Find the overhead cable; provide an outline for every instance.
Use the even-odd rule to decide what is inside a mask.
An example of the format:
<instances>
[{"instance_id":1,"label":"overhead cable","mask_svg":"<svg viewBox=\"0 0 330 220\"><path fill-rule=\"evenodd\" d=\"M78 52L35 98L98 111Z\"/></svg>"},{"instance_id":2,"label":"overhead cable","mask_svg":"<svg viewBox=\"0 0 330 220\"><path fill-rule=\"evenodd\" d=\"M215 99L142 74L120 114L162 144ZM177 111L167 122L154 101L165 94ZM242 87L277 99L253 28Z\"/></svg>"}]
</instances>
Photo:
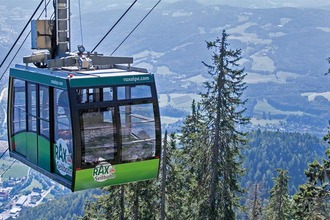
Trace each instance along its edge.
<instances>
[{"instance_id":1,"label":"overhead cable","mask_svg":"<svg viewBox=\"0 0 330 220\"><path fill-rule=\"evenodd\" d=\"M128 12L134 5L137 1L138 0L135 0L125 12L117 21L106 34L93 49L91 52L92 54L95 50L102 42L108 35L113 29L121 20Z\"/></svg>"},{"instance_id":2,"label":"overhead cable","mask_svg":"<svg viewBox=\"0 0 330 220\"><path fill-rule=\"evenodd\" d=\"M79 13L80 27L80 33L81 41L81 45L84 45L83 40L83 34L82 23L81 8L81 2L82 1L78 0L79 9Z\"/></svg>"},{"instance_id":3,"label":"overhead cable","mask_svg":"<svg viewBox=\"0 0 330 220\"><path fill-rule=\"evenodd\" d=\"M8 168L2 173L0 177L4 177L3 176L12 166L16 161L15 159L9 166L10 167L6 167Z\"/></svg>"},{"instance_id":4,"label":"overhead cable","mask_svg":"<svg viewBox=\"0 0 330 220\"><path fill-rule=\"evenodd\" d=\"M1 160L4 155L5 155L9 148L7 148L6 151L5 151L1 154L0 158Z\"/></svg>"},{"instance_id":5,"label":"overhead cable","mask_svg":"<svg viewBox=\"0 0 330 220\"><path fill-rule=\"evenodd\" d=\"M44 0L41 0L41 1L36 9L28 21L23 29L14 43L5 57L0 65L0 69L10 54L17 43L18 41L21 37L25 31L27 27L30 23L34 16L41 6Z\"/></svg>"},{"instance_id":6,"label":"overhead cable","mask_svg":"<svg viewBox=\"0 0 330 220\"><path fill-rule=\"evenodd\" d=\"M18 53L21 49L23 45L26 41L31 32L31 30L26 36L25 38L16 52L15 55L14 55L9 63L6 68L5 71L4 70L1 76L0 79L0 82L9 68L11 64L16 57ZM44 8L43 10L38 17L38 19L40 18L45 10ZM51 0L48 0L47 5L48 7L48 3L49 4Z\"/></svg>"},{"instance_id":7,"label":"overhead cable","mask_svg":"<svg viewBox=\"0 0 330 220\"><path fill-rule=\"evenodd\" d=\"M161 1L162 0L159 0L149 11L140 21L132 30L124 39L116 48L111 54L112 56L117 50L128 38L137 28L149 15L157 6Z\"/></svg>"}]
</instances>

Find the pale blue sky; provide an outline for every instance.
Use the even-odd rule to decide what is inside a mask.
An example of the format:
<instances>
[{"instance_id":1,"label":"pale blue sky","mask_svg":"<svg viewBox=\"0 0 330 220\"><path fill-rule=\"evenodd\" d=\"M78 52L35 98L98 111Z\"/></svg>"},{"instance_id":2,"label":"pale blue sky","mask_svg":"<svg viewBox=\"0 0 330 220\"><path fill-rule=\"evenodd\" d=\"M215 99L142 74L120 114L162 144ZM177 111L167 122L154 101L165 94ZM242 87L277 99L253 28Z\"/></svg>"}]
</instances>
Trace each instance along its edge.
<instances>
[{"instance_id":1,"label":"pale blue sky","mask_svg":"<svg viewBox=\"0 0 330 220\"><path fill-rule=\"evenodd\" d=\"M312 7L318 8L330 5L330 2L326 0L196 0L199 2L205 4L222 4L236 6L244 7L261 8L288 7ZM85 7L89 5L94 8L98 5L121 5L134 2L132 0L80 0L82 5ZM159 0L140 0L137 4L145 4L150 3L151 5ZM10 1L16 5L24 4L28 1L25 0L12 0ZM162 0L162 3L171 3L176 2L181 0ZM0 4L8 4L6 0L0 0ZM78 0L71 0L71 4L77 4ZM40 0L31 0L34 2L40 2ZM189 4L190 0L186 0Z\"/></svg>"}]
</instances>

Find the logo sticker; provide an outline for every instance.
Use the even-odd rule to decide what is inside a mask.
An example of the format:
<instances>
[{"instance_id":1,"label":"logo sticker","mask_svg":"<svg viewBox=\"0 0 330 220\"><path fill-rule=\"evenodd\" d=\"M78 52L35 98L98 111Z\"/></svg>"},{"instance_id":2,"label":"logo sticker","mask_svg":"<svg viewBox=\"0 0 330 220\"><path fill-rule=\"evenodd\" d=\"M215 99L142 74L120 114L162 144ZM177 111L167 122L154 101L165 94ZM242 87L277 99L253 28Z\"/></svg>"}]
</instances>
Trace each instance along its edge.
<instances>
[{"instance_id":1,"label":"logo sticker","mask_svg":"<svg viewBox=\"0 0 330 220\"><path fill-rule=\"evenodd\" d=\"M94 168L93 172L93 176L94 180L98 182L102 182L107 180L109 179L113 179L116 177L115 172L115 170L110 163L106 162L101 162Z\"/></svg>"},{"instance_id":2,"label":"logo sticker","mask_svg":"<svg viewBox=\"0 0 330 220\"><path fill-rule=\"evenodd\" d=\"M60 174L64 176L67 175L72 177L72 159L71 154L69 151L66 141L60 138L61 139L58 139L55 145L55 157L56 167Z\"/></svg>"}]
</instances>

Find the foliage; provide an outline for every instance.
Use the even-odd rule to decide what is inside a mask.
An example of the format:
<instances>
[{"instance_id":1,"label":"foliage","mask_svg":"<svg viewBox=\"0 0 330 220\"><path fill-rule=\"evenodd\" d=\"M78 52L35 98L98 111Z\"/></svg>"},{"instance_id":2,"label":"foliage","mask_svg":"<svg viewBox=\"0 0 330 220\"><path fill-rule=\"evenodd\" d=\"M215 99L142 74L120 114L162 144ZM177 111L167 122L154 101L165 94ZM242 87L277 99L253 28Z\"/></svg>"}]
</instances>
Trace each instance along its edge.
<instances>
[{"instance_id":1,"label":"foliage","mask_svg":"<svg viewBox=\"0 0 330 220\"><path fill-rule=\"evenodd\" d=\"M267 207L267 219L272 220L284 220L289 218L290 216L290 202L288 194L288 185L289 179L287 170L277 169L278 175L274 180L274 185L272 189L270 191L270 196L269 203Z\"/></svg>"},{"instance_id":2,"label":"foliage","mask_svg":"<svg viewBox=\"0 0 330 220\"><path fill-rule=\"evenodd\" d=\"M323 164L320 164L317 160L309 164L308 168L305 172L305 174L308 179L306 183L299 186L299 191L293 196L294 204L294 214L297 219L330 219L330 148L326 152L328 158L323 160Z\"/></svg>"},{"instance_id":3,"label":"foliage","mask_svg":"<svg viewBox=\"0 0 330 220\"><path fill-rule=\"evenodd\" d=\"M252 220L256 220L264 218L263 217L263 206L264 202L262 197L260 196L264 193L263 192L262 184L258 183L259 184L254 184L254 187L251 187L247 194L248 198L247 199L247 207L248 218Z\"/></svg>"},{"instance_id":4,"label":"foliage","mask_svg":"<svg viewBox=\"0 0 330 220\"><path fill-rule=\"evenodd\" d=\"M73 193L56 200L52 200L46 203L44 203L32 208L25 209L21 212L19 217L16 219L26 219L45 220L43 219L52 220L56 220L60 219L65 220L73 220L78 219L79 216L83 216L84 210L84 204L87 198L92 198L92 195L96 195L100 193L100 190L91 190L89 191L85 191Z\"/></svg>"},{"instance_id":5,"label":"foliage","mask_svg":"<svg viewBox=\"0 0 330 220\"><path fill-rule=\"evenodd\" d=\"M201 112L199 103L198 106L193 100L192 107L192 113L188 116L187 116L181 129L181 135L179 139L182 146L182 156L183 162L181 167L185 175L187 193L186 195L186 199L189 203L190 214L188 215L190 219L198 219L202 218L203 212L206 210L209 203L207 195L207 189L206 185L209 180L209 167L207 166L210 162L210 144L208 140L208 136L207 125Z\"/></svg>"},{"instance_id":6,"label":"foliage","mask_svg":"<svg viewBox=\"0 0 330 220\"><path fill-rule=\"evenodd\" d=\"M240 60L241 50L234 50L228 49L229 44L227 40L228 35L223 30L221 39L217 38L214 42L207 42L208 49L213 49L212 61L212 65L205 64L213 80L205 83L207 90L206 94L202 94L202 99L201 104L205 112L207 125L211 147L209 168L210 170L210 180L208 183L210 188L208 191L210 203L209 208L209 212L206 216L211 219L235 219L235 210L238 206L239 195L242 191L239 185L239 179L243 174L242 161L240 149L241 145L247 143L244 138L245 134L236 129L240 126L247 124L250 118L243 117L245 100L240 99L246 87L243 81L246 75L243 69L238 69L238 61Z\"/></svg>"},{"instance_id":7,"label":"foliage","mask_svg":"<svg viewBox=\"0 0 330 220\"><path fill-rule=\"evenodd\" d=\"M304 171L307 167L307 164L315 160L323 157L323 153L325 150L325 144L318 138L309 134L305 134L275 131L263 131L259 130L249 133L248 137L249 139L249 147L244 150L243 154L245 155L246 159L243 166L247 168L247 174L243 177L242 182L244 187L248 187L255 183L261 183L268 193L273 186L272 179L275 175L277 169L282 169L287 170L290 176L289 187L289 194L292 195L296 192L298 186L304 183L306 179L304 175ZM267 192L263 197L270 197Z\"/></svg>"}]
</instances>

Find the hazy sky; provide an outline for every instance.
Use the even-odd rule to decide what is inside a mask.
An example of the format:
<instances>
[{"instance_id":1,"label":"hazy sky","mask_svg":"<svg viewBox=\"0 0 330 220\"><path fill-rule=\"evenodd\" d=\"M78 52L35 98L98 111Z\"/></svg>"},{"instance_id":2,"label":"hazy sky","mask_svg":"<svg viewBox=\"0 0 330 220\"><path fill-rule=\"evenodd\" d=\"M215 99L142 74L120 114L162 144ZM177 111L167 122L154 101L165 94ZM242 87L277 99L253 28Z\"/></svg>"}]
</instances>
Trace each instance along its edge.
<instances>
[{"instance_id":1,"label":"hazy sky","mask_svg":"<svg viewBox=\"0 0 330 220\"><path fill-rule=\"evenodd\" d=\"M261 8L287 7L306 7L321 8L325 6L330 6L330 2L327 0L196 0L203 4L222 4L236 6L240 7ZM109 5L118 6L123 6L126 4L130 4L135 0L80 0L82 7L84 8L88 7L95 8L99 6L101 7L104 5L111 6ZM0 0L0 5L9 5L10 7L25 6L31 6L31 2L26 0L12 0L8 1L4 0ZM136 5L140 4L144 5L148 4L153 5L159 0L138 0ZM181 1L181 0L162 0L161 4L171 3ZM79 0L71 0L71 5L77 5ZM36 5L42 0L32 0L33 4L32 5ZM188 3L193 0L182 0Z\"/></svg>"}]
</instances>

